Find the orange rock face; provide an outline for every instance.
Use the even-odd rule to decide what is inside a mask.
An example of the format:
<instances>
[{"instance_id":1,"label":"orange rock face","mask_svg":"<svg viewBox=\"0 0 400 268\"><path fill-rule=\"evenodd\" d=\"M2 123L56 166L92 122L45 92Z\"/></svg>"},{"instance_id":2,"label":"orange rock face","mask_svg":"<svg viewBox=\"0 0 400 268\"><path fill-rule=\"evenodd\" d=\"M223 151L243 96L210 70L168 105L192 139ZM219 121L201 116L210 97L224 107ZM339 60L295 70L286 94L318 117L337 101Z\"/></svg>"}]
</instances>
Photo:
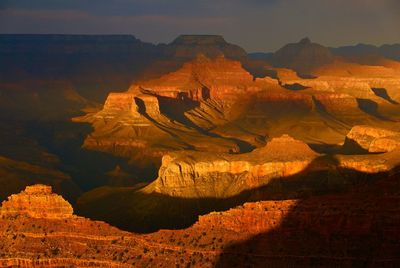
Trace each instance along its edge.
<instances>
[{"instance_id":1,"label":"orange rock face","mask_svg":"<svg viewBox=\"0 0 400 268\"><path fill-rule=\"evenodd\" d=\"M186 152L170 154L163 157L162 165L159 172L159 177L152 183L143 190L146 192L153 192L165 194L171 196L190 198L208 197L219 198L233 196L238 194L243 191L256 188L267 185L269 181L275 178L285 178L302 172L319 155L313 151L304 143L294 139L287 135L281 137L272 139L265 147L257 149L250 153L238 155L221 154L210 155L206 153Z\"/></svg>"},{"instance_id":2,"label":"orange rock face","mask_svg":"<svg viewBox=\"0 0 400 268\"><path fill-rule=\"evenodd\" d=\"M193 61L184 64L182 68L176 72L169 74L157 79L140 83L141 87L152 91L159 95L169 97L177 97L181 94L185 94L187 98L194 100L219 99L223 101L225 98L234 97L244 93L249 90L253 83L253 78L251 74L244 70L240 62L236 61L228 60L220 56L214 60L209 59L203 56L200 56Z\"/></svg>"},{"instance_id":3,"label":"orange rock face","mask_svg":"<svg viewBox=\"0 0 400 268\"><path fill-rule=\"evenodd\" d=\"M50 186L40 185L35 185L33 186L29 186L21 193L10 196L8 200L3 202L0 212L2 216L11 216L26 215L35 218L59 218L61 219L71 217L73 213L72 206L60 196L52 193L52 190Z\"/></svg>"},{"instance_id":4,"label":"orange rock face","mask_svg":"<svg viewBox=\"0 0 400 268\"><path fill-rule=\"evenodd\" d=\"M239 152L238 144L228 137L219 136L214 133L208 133L209 129L226 123L235 102L250 92L260 90L255 85L252 75L243 69L240 62L230 60L220 57L212 60L200 55L197 59L184 64L180 70L163 76L157 79L135 83L126 93L110 93L102 110L94 114L74 120L87 121L93 124L95 131L85 139L84 147L104 151L111 151L116 154L124 156L132 156L136 153L155 156L161 154L166 151L191 148L202 151ZM271 84L278 86L277 81L263 81L258 84L266 85Z\"/></svg>"},{"instance_id":5,"label":"orange rock face","mask_svg":"<svg viewBox=\"0 0 400 268\"><path fill-rule=\"evenodd\" d=\"M374 153L390 152L394 150L400 146L400 133L398 132L385 129L367 126L354 126L351 130L346 137L346 143L352 143L367 151Z\"/></svg>"}]
</instances>

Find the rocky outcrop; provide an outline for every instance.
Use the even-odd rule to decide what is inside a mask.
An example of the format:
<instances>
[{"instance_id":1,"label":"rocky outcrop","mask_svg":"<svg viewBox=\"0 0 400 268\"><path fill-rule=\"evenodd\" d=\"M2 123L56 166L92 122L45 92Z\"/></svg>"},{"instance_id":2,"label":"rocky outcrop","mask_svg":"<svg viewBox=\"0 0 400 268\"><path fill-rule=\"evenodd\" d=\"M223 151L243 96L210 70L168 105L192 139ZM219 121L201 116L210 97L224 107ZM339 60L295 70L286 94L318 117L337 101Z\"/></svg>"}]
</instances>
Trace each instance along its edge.
<instances>
[{"instance_id":1,"label":"rocky outcrop","mask_svg":"<svg viewBox=\"0 0 400 268\"><path fill-rule=\"evenodd\" d=\"M337 155L336 158L338 163L338 167L350 171L360 172L366 174L390 173L389 174L397 172L400 164L400 150L398 149L391 152L386 153L377 155Z\"/></svg>"},{"instance_id":2,"label":"rocky outcrop","mask_svg":"<svg viewBox=\"0 0 400 268\"><path fill-rule=\"evenodd\" d=\"M344 155L336 155L335 157L338 163L338 167L345 169L369 174L384 173L396 173L399 165L400 165L400 137L399 132L389 130L370 126L361 125L353 127L347 135L343 147L343 152L347 153Z\"/></svg>"},{"instance_id":3,"label":"rocky outcrop","mask_svg":"<svg viewBox=\"0 0 400 268\"><path fill-rule=\"evenodd\" d=\"M142 191L147 192L152 192L164 194L170 196L189 198L203 198L207 197L220 198L237 195L246 190L255 189L266 185L273 179L285 178L302 172L319 155L313 151L304 143L285 135L279 138L272 139L265 147L257 149L250 153L238 155L218 154L220 155L211 155L204 153L186 152L169 154L164 156L162 161L162 165L159 171L159 177Z\"/></svg>"},{"instance_id":4,"label":"rocky outcrop","mask_svg":"<svg viewBox=\"0 0 400 268\"><path fill-rule=\"evenodd\" d=\"M50 186L42 185L35 185L26 187L25 191L18 194L12 195L7 199L9 200L3 202L1 207L0 214L4 217L24 215L34 218L50 218L61 219L71 217L73 213L72 206L60 196L52 193L52 189Z\"/></svg>"},{"instance_id":5,"label":"rocky outcrop","mask_svg":"<svg viewBox=\"0 0 400 268\"><path fill-rule=\"evenodd\" d=\"M357 126L353 127L346 137L345 147L349 150L358 148L372 153L379 153L390 152L400 147L400 133L398 132L380 128L367 126Z\"/></svg>"},{"instance_id":6,"label":"rocky outcrop","mask_svg":"<svg viewBox=\"0 0 400 268\"><path fill-rule=\"evenodd\" d=\"M283 201L267 201L246 203L241 206L233 208L223 212L212 212L206 215L199 216L199 219L194 226L194 228L206 228L223 230L224 229L232 232L245 234L249 236L274 230L282 224L284 218L288 215L298 202L298 200L285 200Z\"/></svg>"}]
</instances>

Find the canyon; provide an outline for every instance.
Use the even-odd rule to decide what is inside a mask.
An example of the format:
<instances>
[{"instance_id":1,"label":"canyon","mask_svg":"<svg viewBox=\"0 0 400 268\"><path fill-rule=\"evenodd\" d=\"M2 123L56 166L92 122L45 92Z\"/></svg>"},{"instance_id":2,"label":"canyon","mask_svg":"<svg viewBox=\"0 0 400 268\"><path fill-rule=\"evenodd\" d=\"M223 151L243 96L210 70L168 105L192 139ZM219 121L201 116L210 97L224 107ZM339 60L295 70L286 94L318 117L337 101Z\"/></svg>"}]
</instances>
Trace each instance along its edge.
<instances>
[{"instance_id":1,"label":"canyon","mask_svg":"<svg viewBox=\"0 0 400 268\"><path fill-rule=\"evenodd\" d=\"M0 65L0 245L0 267L266 267L354 267L395 267L399 265L399 239L400 93L400 66L397 45L328 48L306 38L284 46L273 53L251 53L217 35L181 35L168 44L150 44L128 35L0 35L0 55L5 63Z\"/></svg>"}]
</instances>

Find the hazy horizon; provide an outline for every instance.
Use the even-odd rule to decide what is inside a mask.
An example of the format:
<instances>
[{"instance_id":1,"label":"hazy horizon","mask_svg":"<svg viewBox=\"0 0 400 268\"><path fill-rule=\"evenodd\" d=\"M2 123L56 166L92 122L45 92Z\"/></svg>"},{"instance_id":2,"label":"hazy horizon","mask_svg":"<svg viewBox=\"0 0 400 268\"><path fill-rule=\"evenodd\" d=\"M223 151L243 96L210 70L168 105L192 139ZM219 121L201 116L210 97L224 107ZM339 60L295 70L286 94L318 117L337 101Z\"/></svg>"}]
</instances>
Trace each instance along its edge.
<instances>
[{"instance_id":1,"label":"hazy horizon","mask_svg":"<svg viewBox=\"0 0 400 268\"><path fill-rule=\"evenodd\" d=\"M366 45L370 45L374 46L379 47L383 45L389 45L400 44L400 42L390 43L375 44L367 43L360 42L351 44L344 44L337 46L332 46L324 44L307 36L302 37L298 40L289 41L288 43L283 44L275 50L265 51L249 51L239 44L238 43L234 43L227 39L221 34L191 34L187 33L179 34L174 38L169 41L165 42L153 42L146 40L141 39L141 38L134 34L128 33L122 33L118 34L112 33L109 34L105 33L101 34L85 33L4 33L0 32L0 35L62 35L91 36L132 36L141 41L145 43L151 43L156 45L172 43L175 39L181 35L213 35L222 36L225 40L227 42L232 44L237 45L245 49L247 53L273 53L280 48L287 44L294 43L298 43L301 39L305 38L309 38L312 43L317 43L325 46L331 48L336 48L349 46Z\"/></svg>"},{"instance_id":2,"label":"hazy horizon","mask_svg":"<svg viewBox=\"0 0 400 268\"><path fill-rule=\"evenodd\" d=\"M246 1L242 0L192 1L173 0L166 2L159 0L144 1L136 0L116 0L110 1L100 0L95 3L85 0L56 1L44 0L33 1L23 0L7 0L0 2L0 34L126 34L133 35L145 42L158 43L168 43L181 34L213 34L222 35L228 42L239 45L249 52L273 52L288 43L296 42L307 36L313 41L329 47L352 45L360 43L376 45L400 43L400 32L397 27L400 23L400 3L395 0L376 1L372 0L336 1L318 0L269 0L265 1L257 0Z\"/></svg>"}]
</instances>

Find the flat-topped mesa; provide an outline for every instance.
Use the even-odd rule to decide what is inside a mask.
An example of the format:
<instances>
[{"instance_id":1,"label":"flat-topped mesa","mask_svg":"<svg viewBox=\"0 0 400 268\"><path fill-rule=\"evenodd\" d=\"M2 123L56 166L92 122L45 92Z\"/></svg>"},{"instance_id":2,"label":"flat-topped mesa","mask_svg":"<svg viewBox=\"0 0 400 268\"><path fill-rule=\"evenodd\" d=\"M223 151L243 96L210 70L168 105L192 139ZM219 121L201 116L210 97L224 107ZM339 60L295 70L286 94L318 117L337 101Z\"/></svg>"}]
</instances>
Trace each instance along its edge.
<instances>
[{"instance_id":1,"label":"flat-topped mesa","mask_svg":"<svg viewBox=\"0 0 400 268\"><path fill-rule=\"evenodd\" d=\"M381 153L390 152L400 147L400 133L394 131L368 126L359 125L361 126L354 126L348 134L347 133L346 140L344 146L347 150L354 150L359 149L367 151L373 153Z\"/></svg>"},{"instance_id":2,"label":"flat-topped mesa","mask_svg":"<svg viewBox=\"0 0 400 268\"><path fill-rule=\"evenodd\" d=\"M25 215L34 218L46 218L55 219L72 217L73 213L73 209L71 205L59 195L52 193L52 189L51 186L42 185L38 184L39 185L27 186L25 190L18 194L11 195L6 201L3 201L0 211L0 215L5 216L16 216Z\"/></svg>"}]
</instances>

